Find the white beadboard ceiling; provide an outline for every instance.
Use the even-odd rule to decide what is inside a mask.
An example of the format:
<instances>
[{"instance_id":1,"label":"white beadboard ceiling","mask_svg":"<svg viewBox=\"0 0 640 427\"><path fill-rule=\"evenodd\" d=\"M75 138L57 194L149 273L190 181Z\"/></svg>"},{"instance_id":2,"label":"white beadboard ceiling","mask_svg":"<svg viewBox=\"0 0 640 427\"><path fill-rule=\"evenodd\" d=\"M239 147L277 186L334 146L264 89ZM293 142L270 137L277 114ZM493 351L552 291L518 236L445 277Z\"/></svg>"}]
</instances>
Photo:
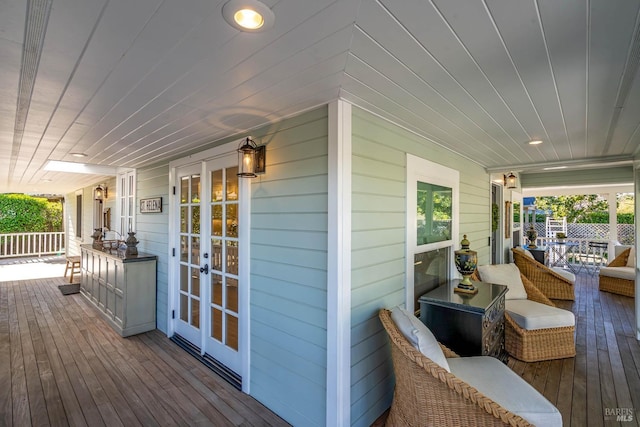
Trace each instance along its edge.
<instances>
[{"instance_id":1,"label":"white beadboard ceiling","mask_svg":"<svg viewBox=\"0 0 640 427\"><path fill-rule=\"evenodd\" d=\"M100 181L101 176L44 171L47 160L79 161L69 153L82 152L89 155L82 162L104 166L138 168L188 152L220 138L250 130L340 98L386 118L493 171L510 170L529 171L555 165L601 165L627 163L637 154L640 138L640 0L434 0L430 1L366 0L264 0L276 15L275 26L263 33L238 32L224 21L221 11L224 1L202 0L2 0L0 8L0 191L62 193ZM528 146L530 139L543 139L543 145Z\"/></svg>"}]
</instances>

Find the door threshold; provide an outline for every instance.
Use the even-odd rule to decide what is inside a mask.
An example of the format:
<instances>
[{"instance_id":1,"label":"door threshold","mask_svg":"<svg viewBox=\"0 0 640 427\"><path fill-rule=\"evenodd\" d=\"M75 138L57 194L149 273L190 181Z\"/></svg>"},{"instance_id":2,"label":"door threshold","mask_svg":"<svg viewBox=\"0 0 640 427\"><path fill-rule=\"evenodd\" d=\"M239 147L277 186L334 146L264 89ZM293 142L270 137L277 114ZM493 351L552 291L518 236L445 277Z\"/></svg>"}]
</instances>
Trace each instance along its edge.
<instances>
[{"instance_id":1,"label":"door threshold","mask_svg":"<svg viewBox=\"0 0 640 427\"><path fill-rule=\"evenodd\" d=\"M237 374L224 365L207 354L203 356L201 354L200 348L194 345L178 334L174 334L170 339L172 341L184 350L234 387L241 391L242 389L242 378Z\"/></svg>"}]
</instances>

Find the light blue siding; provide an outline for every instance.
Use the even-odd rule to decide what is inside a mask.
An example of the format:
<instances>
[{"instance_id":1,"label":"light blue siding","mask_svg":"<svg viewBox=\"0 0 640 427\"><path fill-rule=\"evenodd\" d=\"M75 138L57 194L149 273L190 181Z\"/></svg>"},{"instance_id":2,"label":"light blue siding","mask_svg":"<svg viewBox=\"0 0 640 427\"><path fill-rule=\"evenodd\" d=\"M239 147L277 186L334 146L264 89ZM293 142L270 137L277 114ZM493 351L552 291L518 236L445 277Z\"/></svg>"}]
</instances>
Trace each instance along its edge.
<instances>
[{"instance_id":1,"label":"light blue siding","mask_svg":"<svg viewBox=\"0 0 640 427\"><path fill-rule=\"evenodd\" d=\"M267 144L267 172L251 181L250 394L293 425L324 426L326 417L327 338L327 317L334 313L327 313L328 163L328 112L326 106L251 132L257 144ZM378 309L403 303L405 276L405 226L406 152L460 170L460 233L467 233L483 264L489 259L489 178L485 171L468 160L359 109L354 107L352 129L352 225L351 242L351 404L352 426L369 426L390 404L393 388L393 375L386 336L377 318ZM157 327L167 332L169 238L168 234L169 164L162 163L137 170L136 207L142 197L163 197L163 212L159 214L137 214L136 227L139 250L158 255L157 308ZM234 137L203 146L201 150L239 139Z\"/></svg>"},{"instance_id":2,"label":"light blue siding","mask_svg":"<svg viewBox=\"0 0 640 427\"><path fill-rule=\"evenodd\" d=\"M325 424L326 401L327 283L327 171L328 165L327 108L323 107L252 133L258 143L267 143L266 173L252 182L251 245L251 376L250 392L253 396L294 425L321 426Z\"/></svg>"},{"instance_id":3,"label":"light blue siding","mask_svg":"<svg viewBox=\"0 0 640 427\"><path fill-rule=\"evenodd\" d=\"M295 425L323 425L325 417L326 367L327 162L327 107L315 110L251 132L257 143L267 145L267 173L252 181L251 278L250 310L251 332L251 395ZM159 330L167 331L168 279L168 217L169 171L168 162L137 170L137 199L149 197L163 197L163 214L136 214L139 249L158 256L157 325ZM237 136L218 141L199 149L203 150L241 138ZM181 153L180 158L190 153Z\"/></svg>"},{"instance_id":4,"label":"light blue siding","mask_svg":"<svg viewBox=\"0 0 640 427\"><path fill-rule=\"evenodd\" d=\"M138 246L139 251L157 255L157 280L156 323L159 330L167 333L168 283L168 244L169 238L168 234L169 186L169 169L168 162L146 168L137 170L136 197L136 237L140 242ZM144 214L139 213L139 199L151 197L162 197L162 213Z\"/></svg>"},{"instance_id":5,"label":"light blue siding","mask_svg":"<svg viewBox=\"0 0 640 427\"><path fill-rule=\"evenodd\" d=\"M351 403L352 426L369 426L390 406L393 390L393 375L386 335L378 321L377 314L380 308L390 308L404 301L405 272L406 174L406 153L412 154L460 171L460 233L468 233L473 249L478 250L480 263L488 263L489 251L487 239L489 235L489 175L479 166L401 128L354 107L352 129L352 256Z\"/></svg>"}]
</instances>

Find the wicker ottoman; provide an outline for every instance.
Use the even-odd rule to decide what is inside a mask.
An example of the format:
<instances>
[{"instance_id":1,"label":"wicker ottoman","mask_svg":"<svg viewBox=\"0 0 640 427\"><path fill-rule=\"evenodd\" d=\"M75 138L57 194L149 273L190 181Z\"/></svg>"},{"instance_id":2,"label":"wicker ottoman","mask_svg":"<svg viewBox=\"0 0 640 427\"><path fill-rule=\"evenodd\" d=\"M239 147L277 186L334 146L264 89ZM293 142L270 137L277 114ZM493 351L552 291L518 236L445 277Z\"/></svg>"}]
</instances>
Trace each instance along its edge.
<instances>
[{"instance_id":1,"label":"wicker ottoman","mask_svg":"<svg viewBox=\"0 0 640 427\"><path fill-rule=\"evenodd\" d=\"M528 362L532 362L572 357L576 355L574 336L575 326L552 328L533 330L525 330L518 325L509 314L505 314L505 347L507 352L512 356L522 361Z\"/></svg>"}]
</instances>

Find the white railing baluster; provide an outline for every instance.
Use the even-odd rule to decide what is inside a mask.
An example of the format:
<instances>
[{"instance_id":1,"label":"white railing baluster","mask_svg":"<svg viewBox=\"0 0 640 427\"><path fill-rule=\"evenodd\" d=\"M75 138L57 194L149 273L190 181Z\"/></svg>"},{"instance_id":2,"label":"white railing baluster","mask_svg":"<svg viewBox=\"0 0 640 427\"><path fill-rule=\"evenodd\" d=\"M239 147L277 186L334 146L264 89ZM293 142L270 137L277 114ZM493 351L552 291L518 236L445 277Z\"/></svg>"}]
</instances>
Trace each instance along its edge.
<instances>
[{"instance_id":1,"label":"white railing baluster","mask_svg":"<svg viewBox=\"0 0 640 427\"><path fill-rule=\"evenodd\" d=\"M2 243L0 246L0 258L16 257L23 256L38 256L61 253L65 251L64 244L64 232L44 232L40 233L14 233L0 234L0 240Z\"/></svg>"}]
</instances>

